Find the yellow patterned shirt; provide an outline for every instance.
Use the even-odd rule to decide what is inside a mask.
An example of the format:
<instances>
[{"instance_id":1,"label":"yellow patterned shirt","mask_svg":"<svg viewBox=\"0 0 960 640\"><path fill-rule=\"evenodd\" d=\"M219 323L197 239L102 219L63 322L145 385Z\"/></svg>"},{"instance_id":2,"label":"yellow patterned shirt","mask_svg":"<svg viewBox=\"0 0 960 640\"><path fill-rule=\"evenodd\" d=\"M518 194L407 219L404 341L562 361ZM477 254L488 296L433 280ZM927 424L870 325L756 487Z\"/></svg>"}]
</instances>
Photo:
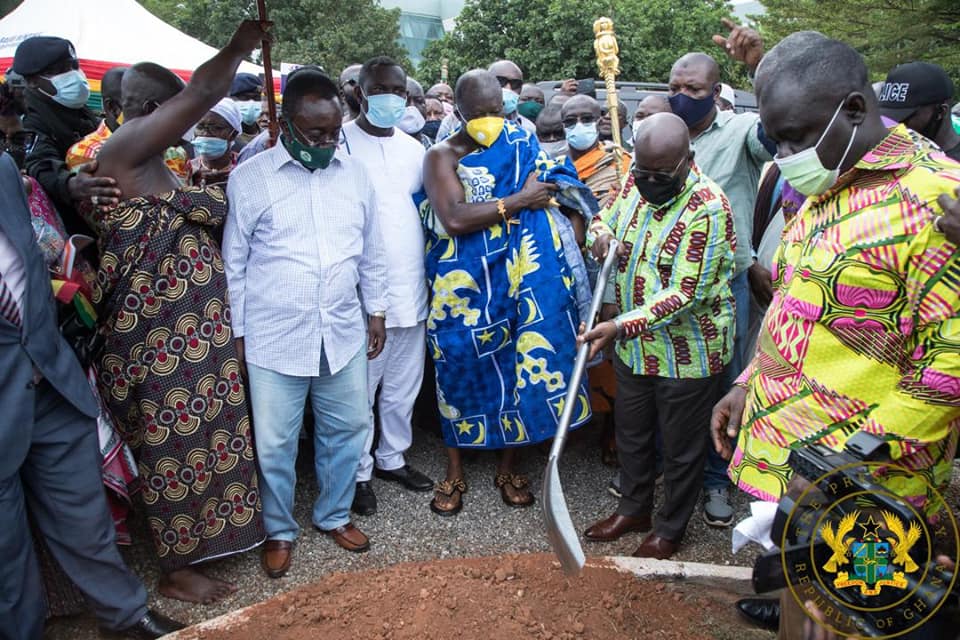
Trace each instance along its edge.
<instances>
[{"instance_id":1,"label":"yellow patterned shirt","mask_svg":"<svg viewBox=\"0 0 960 640\"><path fill-rule=\"evenodd\" d=\"M764 320L755 357L739 381L747 384L747 399L739 439L728 473L741 489L763 500L779 500L791 475L787 460L790 449L818 441L839 451L851 435L861 429L887 439L893 459L937 488L947 485L960 425L960 261L957 250L931 223L941 213L936 198L960 186L960 166L899 125L824 194L807 200L785 230L773 267L775 295ZM923 480L891 476L879 481L923 510L936 506Z\"/></svg>"},{"instance_id":2,"label":"yellow patterned shirt","mask_svg":"<svg viewBox=\"0 0 960 640\"><path fill-rule=\"evenodd\" d=\"M103 145L112 133L103 119L97 129L89 134L69 148L65 158L68 169L73 170L79 166L96 159ZM182 147L169 147L164 154L164 160L170 170L174 172L184 185L188 182L191 172L188 155Z\"/></svg>"}]
</instances>

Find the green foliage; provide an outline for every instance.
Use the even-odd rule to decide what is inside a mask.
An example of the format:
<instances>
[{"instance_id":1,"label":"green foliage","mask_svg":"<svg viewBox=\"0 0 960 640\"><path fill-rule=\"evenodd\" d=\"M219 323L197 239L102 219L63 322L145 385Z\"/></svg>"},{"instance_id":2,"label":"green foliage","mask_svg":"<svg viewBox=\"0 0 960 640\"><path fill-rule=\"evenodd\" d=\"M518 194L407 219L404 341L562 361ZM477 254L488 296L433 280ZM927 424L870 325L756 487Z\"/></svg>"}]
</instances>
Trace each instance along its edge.
<instances>
[{"instance_id":1,"label":"green foliage","mask_svg":"<svg viewBox=\"0 0 960 640\"><path fill-rule=\"evenodd\" d=\"M268 18L275 23L275 42L272 50L273 66L278 67L281 62L321 65L334 76L350 63L361 62L378 55L390 56L409 69L410 64L404 49L399 43L399 9L383 9L375 0L354 0L348 3L337 0L267 0ZM218 48L226 45L241 19L257 17L256 1L249 0L140 0L142 4L156 15L186 33Z\"/></svg>"},{"instance_id":2,"label":"green foliage","mask_svg":"<svg viewBox=\"0 0 960 640\"><path fill-rule=\"evenodd\" d=\"M441 59L448 59L450 81L466 70L486 66L500 58L513 59L524 71L525 79L535 81L573 77L597 77L592 24L597 17L608 16L613 19L620 50L621 80L665 82L674 61L688 51L704 51L714 56L721 64L724 80L738 86L745 86L745 72L741 66L728 59L710 39L714 33L723 33L720 19L731 14L724 0L623 0L615 2L600 0L469 0L458 18L455 30L427 47L417 74L428 83L439 78Z\"/></svg>"},{"instance_id":3,"label":"green foliage","mask_svg":"<svg viewBox=\"0 0 960 640\"><path fill-rule=\"evenodd\" d=\"M768 48L790 33L801 30L815 30L850 44L864 55L874 80L882 80L890 69L900 63L923 60L940 64L956 81L960 81L960 3L955 0L846 0L839 2L820 0L763 0L768 14L757 18Z\"/></svg>"}]
</instances>

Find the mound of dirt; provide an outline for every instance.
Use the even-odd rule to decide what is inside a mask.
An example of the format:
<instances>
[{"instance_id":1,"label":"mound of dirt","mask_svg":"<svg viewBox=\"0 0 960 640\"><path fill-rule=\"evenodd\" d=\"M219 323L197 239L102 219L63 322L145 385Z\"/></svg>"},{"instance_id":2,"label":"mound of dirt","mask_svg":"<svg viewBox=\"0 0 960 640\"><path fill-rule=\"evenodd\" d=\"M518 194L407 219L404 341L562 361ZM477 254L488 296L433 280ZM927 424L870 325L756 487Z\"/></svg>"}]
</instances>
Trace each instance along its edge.
<instances>
[{"instance_id":1,"label":"mound of dirt","mask_svg":"<svg viewBox=\"0 0 960 640\"><path fill-rule=\"evenodd\" d=\"M191 629L178 636L190 640L314 640L318 638L369 640L514 640L522 638L541 640L622 640L626 638L656 638L667 640L764 637L739 625L732 603L737 595L701 585L643 580L606 566L587 566L578 578L566 578L551 554L480 558L404 564L377 571L335 574L260 604L218 628Z\"/></svg>"}]
</instances>

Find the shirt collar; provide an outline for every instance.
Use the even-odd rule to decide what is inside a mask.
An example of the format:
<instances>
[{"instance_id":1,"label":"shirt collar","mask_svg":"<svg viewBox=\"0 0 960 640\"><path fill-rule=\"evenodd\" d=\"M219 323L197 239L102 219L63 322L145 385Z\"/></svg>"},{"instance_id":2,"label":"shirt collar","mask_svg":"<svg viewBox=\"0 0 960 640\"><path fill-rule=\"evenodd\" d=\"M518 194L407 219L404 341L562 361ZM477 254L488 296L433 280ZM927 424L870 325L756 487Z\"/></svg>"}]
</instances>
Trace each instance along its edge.
<instances>
[{"instance_id":1,"label":"shirt collar","mask_svg":"<svg viewBox=\"0 0 960 640\"><path fill-rule=\"evenodd\" d=\"M733 112L716 109L716 116L709 126L696 137L699 137L716 128L721 128L727 124L736 114Z\"/></svg>"}]
</instances>

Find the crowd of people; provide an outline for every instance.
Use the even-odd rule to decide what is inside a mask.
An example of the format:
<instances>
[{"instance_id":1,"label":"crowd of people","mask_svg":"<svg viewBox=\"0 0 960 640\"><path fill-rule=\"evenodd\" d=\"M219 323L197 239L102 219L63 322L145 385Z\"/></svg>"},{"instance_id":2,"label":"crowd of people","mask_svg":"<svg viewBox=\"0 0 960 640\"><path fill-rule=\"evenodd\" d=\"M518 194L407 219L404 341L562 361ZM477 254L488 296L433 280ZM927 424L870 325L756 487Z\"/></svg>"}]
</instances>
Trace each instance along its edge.
<instances>
[{"instance_id":1,"label":"crowd of people","mask_svg":"<svg viewBox=\"0 0 960 640\"><path fill-rule=\"evenodd\" d=\"M285 79L274 141L262 81L237 67L270 33L269 24L246 21L217 55L196 69L188 83L154 62L110 69L101 80L102 114L87 108L90 89L70 41L41 35L21 42L0 91L0 199L0 397L0 501L11 520L1 531L0 628L19 638L40 638L46 608L31 528L108 628L136 637L156 638L182 626L146 606L146 591L117 553L130 506L145 511L161 573L157 591L167 597L208 605L236 588L203 572L203 563L259 547L263 572L276 579L290 571L301 526L293 514L297 459L309 399L317 489L309 524L349 553L372 546L352 517L377 514L373 477L432 495L428 508L440 517L454 517L468 503L463 450L498 451L491 478L506 507L525 508L536 503L529 479L516 463L523 449L551 439L557 431L578 345L591 344L589 378L576 390L571 430L590 424L594 413L613 412L603 454L621 467L608 486L620 499L615 512L584 530L585 541L610 541L641 532L634 556L665 559L674 556L696 511L714 528L733 525L732 489L776 502L790 487L789 449L819 442L838 449L858 429L884 436L896 461L940 488L948 484L960 426L960 141L951 117L955 88L942 68L924 61L901 65L874 91L863 58L848 45L813 32L794 33L768 52L756 31L727 22L730 33L712 40L751 75L760 113L741 112L713 54L688 52L673 64L666 92L647 95L630 115L622 101L613 116L588 83L567 80L549 97L510 59L426 89L393 60L381 56L345 68L336 79L317 66L300 67ZM438 425L447 449L447 473L436 481L406 462L416 422ZM787 595L780 603L743 602L743 612L775 626L780 608L797 607ZM923 485L900 482L893 490L921 511L931 506ZM591 331L583 327L594 289L604 288L604 308ZM608 282L597 282L599 267L616 238L618 260ZM655 507L654 484L663 481L663 500Z\"/></svg>"}]
</instances>

